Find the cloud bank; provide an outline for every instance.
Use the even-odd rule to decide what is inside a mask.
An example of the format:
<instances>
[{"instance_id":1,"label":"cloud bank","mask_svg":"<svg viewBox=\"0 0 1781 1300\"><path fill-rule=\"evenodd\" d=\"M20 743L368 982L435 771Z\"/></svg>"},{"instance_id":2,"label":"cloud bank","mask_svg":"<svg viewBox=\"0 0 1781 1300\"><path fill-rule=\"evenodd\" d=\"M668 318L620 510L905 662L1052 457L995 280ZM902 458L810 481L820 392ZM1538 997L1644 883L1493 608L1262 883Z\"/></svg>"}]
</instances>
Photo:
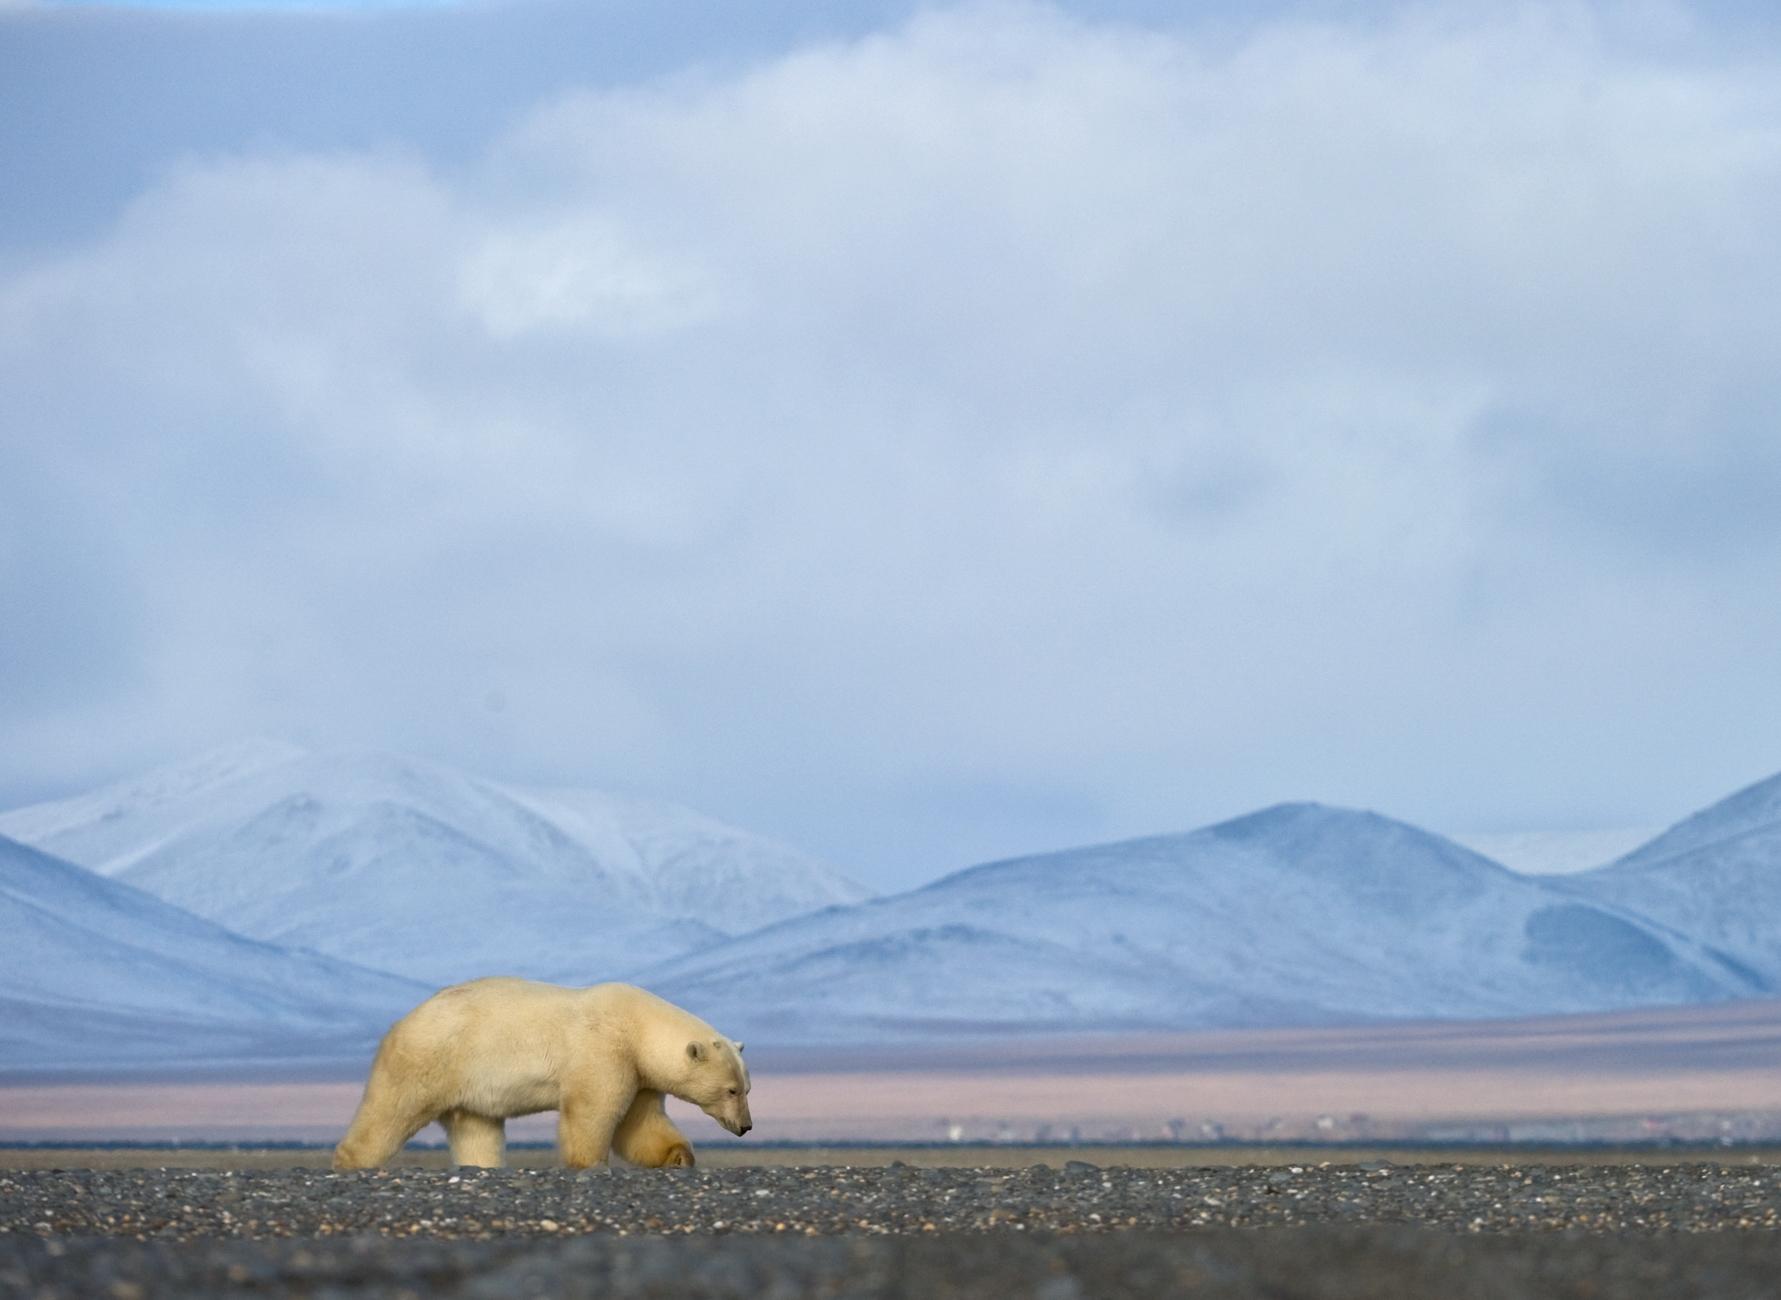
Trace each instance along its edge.
<instances>
[{"instance_id":1,"label":"cloud bank","mask_svg":"<svg viewBox=\"0 0 1781 1300\"><path fill-rule=\"evenodd\" d=\"M993 854L1191 824L1285 796L1355 802L1454 827L1660 818L1780 765L1778 350L1781 340L1781 77L1772 51L1713 52L1675 11L1542 7L1170 29L1002 3L923 15L867 35L543 97L465 158L399 139L360 149L268 147L192 154L158 173L98 235L13 266L0 283L0 385L10 396L0 460L1 788L20 792L250 732L411 748L490 773L644 788L801 841L888 885Z\"/></svg>"}]
</instances>

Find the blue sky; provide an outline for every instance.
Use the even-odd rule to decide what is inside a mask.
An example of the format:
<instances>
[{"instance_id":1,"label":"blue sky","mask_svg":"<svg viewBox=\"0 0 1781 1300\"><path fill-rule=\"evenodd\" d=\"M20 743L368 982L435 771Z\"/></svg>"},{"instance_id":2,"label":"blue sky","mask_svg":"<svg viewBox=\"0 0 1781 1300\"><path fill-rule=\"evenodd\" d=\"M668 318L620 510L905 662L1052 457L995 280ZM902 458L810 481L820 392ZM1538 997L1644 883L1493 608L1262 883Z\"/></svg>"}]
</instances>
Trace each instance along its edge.
<instances>
[{"instance_id":1,"label":"blue sky","mask_svg":"<svg viewBox=\"0 0 1781 1300\"><path fill-rule=\"evenodd\" d=\"M1755 5L946 5L511 4L296 11L0 5L0 609L0 803L24 802L244 734L410 750L494 775L654 792L807 845L880 884L907 883L988 856L1194 825L1284 798L1360 804L1450 830L1660 822L1781 767L1781 378L1781 54L1774 21Z\"/></svg>"}]
</instances>

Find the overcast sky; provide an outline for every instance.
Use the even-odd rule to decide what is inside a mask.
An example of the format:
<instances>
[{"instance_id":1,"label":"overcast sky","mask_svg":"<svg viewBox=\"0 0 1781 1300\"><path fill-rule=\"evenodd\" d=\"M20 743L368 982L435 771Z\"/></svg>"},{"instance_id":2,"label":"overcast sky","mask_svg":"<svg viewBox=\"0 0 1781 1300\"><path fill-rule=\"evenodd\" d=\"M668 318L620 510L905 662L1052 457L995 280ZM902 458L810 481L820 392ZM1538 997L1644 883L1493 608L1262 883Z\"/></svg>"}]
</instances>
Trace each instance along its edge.
<instances>
[{"instance_id":1,"label":"overcast sky","mask_svg":"<svg viewBox=\"0 0 1781 1300\"><path fill-rule=\"evenodd\" d=\"M587 784L669 797L815 850L877 886L905 885L992 856L1200 824L1286 798L1365 806L1448 831L1662 823L1781 767L1781 30L1757 4L964 4L513 3L272 11L0 5L0 805L49 796L245 735L409 751L497 777Z\"/></svg>"}]
</instances>

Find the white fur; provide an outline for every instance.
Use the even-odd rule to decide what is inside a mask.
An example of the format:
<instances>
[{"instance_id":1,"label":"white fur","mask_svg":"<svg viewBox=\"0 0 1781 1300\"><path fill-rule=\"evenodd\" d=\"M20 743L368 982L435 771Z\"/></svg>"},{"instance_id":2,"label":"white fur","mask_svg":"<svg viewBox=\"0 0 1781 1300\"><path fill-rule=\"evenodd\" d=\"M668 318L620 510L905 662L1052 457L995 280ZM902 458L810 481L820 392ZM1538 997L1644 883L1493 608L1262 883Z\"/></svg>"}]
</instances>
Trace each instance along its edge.
<instances>
[{"instance_id":1,"label":"white fur","mask_svg":"<svg viewBox=\"0 0 1781 1300\"><path fill-rule=\"evenodd\" d=\"M394 1025L381 1043L359 1109L334 1155L335 1169L364 1168L382 1164L426 1124L437 1119L445 1127L455 1163L498 1166L503 1160L505 1119L550 1110L559 1112L558 1145L564 1162L574 1168L604 1163L612 1150L631 1163L649 1166L693 1164L692 1145L663 1113L664 1094L691 1101L738 1135L752 1126L746 1099L750 1082L739 1044L725 1038L699 1018L638 987L619 983L570 988L502 976L452 986L431 997Z\"/></svg>"}]
</instances>

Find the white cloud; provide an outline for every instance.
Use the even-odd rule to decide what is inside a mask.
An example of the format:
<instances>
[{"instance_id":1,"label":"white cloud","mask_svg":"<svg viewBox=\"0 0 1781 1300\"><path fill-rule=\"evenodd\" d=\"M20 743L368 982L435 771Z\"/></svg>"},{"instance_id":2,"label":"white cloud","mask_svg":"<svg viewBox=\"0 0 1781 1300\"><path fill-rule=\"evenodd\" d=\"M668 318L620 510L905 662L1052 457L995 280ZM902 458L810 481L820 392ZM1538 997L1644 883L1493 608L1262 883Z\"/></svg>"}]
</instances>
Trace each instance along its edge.
<instances>
[{"instance_id":1,"label":"white cloud","mask_svg":"<svg viewBox=\"0 0 1781 1300\"><path fill-rule=\"evenodd\" d=\"M612 337L666 333L707 319L719 309L713 292L694 269L649 255L604 219L584 213L531 230L495 229L470 257L462 279L464 297L492 337L503 342L534 331L563 331L581 328Z\"/></svg>"},{"instance_id":2,"label":"white cloud","mask_svg":"<svg viewBox=\"0 0 1781 1300\"><path fill-rule=\"evenodd\" d=\"M1733 550L1709 544L1740 484L1781 482L1772 373L1781 267L1766 220L1781 193L1781 112L1772 63L1656 59L1575 8L1365 23L1266 23L1230 40L1085 23L1046 9L994 4L751 67L548 102L468 169L392 153L200 159L155 184L102 241L0 284L0 370L22 413L2 455L103 558L128 655L103 698L140 749L177 748L227 730L365 735L466 761L650 785L881 867L917 872L1023 843L1012 825L973 826L967 790L1052 791L1084 808L1074 834L1162 828L1289 794L1361 800L1462 825L1589 800L1616 817L1615 772L1592 773L1606 733L1649 751L1645 789L1665 779L1664 743L1717 746L1725 766L1755 761L1781 710L1748 654L1781 628L1754 593L1781 548L1773 513L1746 510ZM53 693L12 701L9 732L48 739L96 721ZM1674 542L1640 546L1654 501Z\"/></svg>"}]
</instances>

